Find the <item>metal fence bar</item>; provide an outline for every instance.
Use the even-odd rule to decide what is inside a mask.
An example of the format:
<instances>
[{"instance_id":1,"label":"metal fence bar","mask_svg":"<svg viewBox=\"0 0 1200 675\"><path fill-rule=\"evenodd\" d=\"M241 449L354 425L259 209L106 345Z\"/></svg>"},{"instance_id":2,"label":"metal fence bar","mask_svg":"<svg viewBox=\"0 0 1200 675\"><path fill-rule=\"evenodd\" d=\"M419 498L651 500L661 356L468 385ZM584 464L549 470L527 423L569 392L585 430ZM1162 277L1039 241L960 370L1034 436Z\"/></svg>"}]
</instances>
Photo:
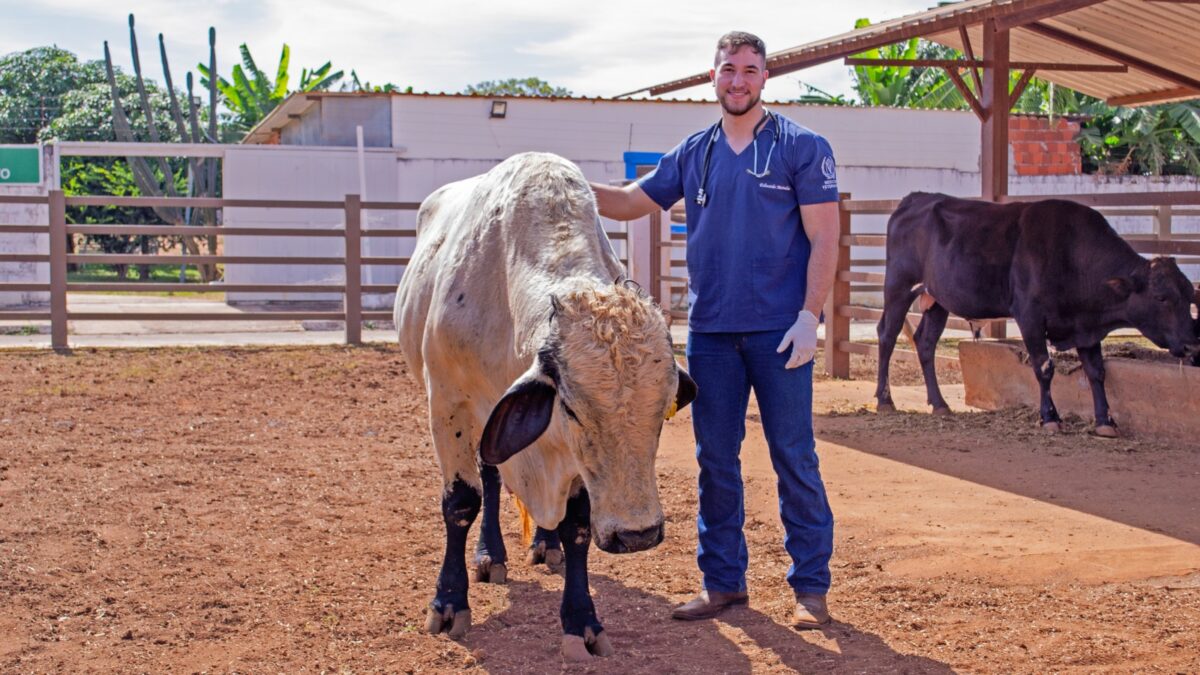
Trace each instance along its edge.
<instances>
[{"instance_id":1,"label":"metal fence bar","mask_svg":"<svg viewBox=\"0 0 1200 675\"><path fill-rule=\"evenodd\" d=\"M345 220L345 283L346 289L344 295L345 342L349 345L361 345L362 311L361 271L362 266L361 243L361 220L362 204L360 194L346 195L344 208Z\"/></svg>"},{"instance_id":2,"label":"metal fence bar","mask_svg":"<svg viewBox=\"0 0 1200 675\"><path fill-rule=\"evenodd\" d=\"M200 255L152 255L130 254L68 254L65 262L79 264L122 264L155 265L222 263L292 265L298 264L313 265L344 265L344 257L300 257L254 256Z\"/></svg>"},{"instance_id":3,"label":"metal fence bar","mask_svg":"<svg viewBox=\"0 0 1200 675\"><path fill-rule=\"evenodd\" d=\"M68 292L172 292L195 293L258 292L290 292L319 293L323 292L342 293L345 289L344 284L230 284L221 283L208 284L189 282L74 282L67 285ZM0 290L6 289L0 285Z\"/></svg>"},{"instance_id":4,"label":"metal fence bar","mask_svg":"<svg viewBox=\"0 0 1200 675\"><path fill-rule=\"evenodd\" d=\"M61 351L68 349L67 275L66 201L64 191L54 190L49 192L49 213L48 217L49 229L51 329L51 345L54 350Z\"/></svg>"}]
</instances>

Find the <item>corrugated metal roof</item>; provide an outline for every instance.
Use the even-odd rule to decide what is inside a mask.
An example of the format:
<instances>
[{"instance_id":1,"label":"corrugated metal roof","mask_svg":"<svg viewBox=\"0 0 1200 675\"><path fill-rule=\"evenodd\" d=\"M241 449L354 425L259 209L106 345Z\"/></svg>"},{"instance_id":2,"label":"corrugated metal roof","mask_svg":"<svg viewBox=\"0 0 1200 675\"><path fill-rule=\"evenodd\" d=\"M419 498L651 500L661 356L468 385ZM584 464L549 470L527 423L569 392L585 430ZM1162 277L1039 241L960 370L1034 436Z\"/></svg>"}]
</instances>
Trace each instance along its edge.
<instances>
[{"instance_id":1,"label":"corrugated metal roof","mask_svg":"<svg viewBox=\"0 0 1200 675\"><path fill-rule=\"evenodd\" d=\"M1129 65L1126 73L1082 72L1038 70L1038 78L1117 104L1132 105L1200 97L1200 49L1196 28L1200 23L1200 4L1166 0L965 0L769 54L767 65L773 76L850 56L874 47L919 37L962 50L959 26L965 26L977 58L982 50L982 23L990 18L1009 28L1011 61L1077 64ZM638 90L657 95L709 82L706 72Z\"/></svg>"}]
</instances>

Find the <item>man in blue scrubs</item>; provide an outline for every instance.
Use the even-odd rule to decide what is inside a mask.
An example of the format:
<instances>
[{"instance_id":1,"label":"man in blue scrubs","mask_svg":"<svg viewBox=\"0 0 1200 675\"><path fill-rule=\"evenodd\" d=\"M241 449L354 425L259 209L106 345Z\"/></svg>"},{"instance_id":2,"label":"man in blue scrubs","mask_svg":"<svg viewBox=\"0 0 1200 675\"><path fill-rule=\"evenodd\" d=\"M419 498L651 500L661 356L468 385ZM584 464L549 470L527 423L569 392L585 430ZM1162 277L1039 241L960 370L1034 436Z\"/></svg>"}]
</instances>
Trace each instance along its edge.
<instances>
[{"instance_id":1,"label":"man in blue scrubs","mask_svg":"<svg viewBox=\"0 0 1200 675\"><path fill-rule=\"evenodd\" d=\"M839 232L836 171L832 150L823 137L763 107L760 96L768 75L763 41L750 33L732 32L720 38L711 77L722 112L718 123L691 135L662 158L654 172L623 188L592 184L602 216L628 221L686 200L690 313L687 366L699 389L692 413L699 470L698 564L703 575L703 590L692 600L674 609L673 617L684 620L709 619L730 606L748 603L744 498L739 456L750 391L754 392L777 481L786 548L793 561L786 578L796 597L794 626L813 629L831 621L825 599L830 583L829 563L833 541L833 520L819 471L812 428L812 362L817 343L818 316L834 280Z\"/></svg>"}]
</instances>

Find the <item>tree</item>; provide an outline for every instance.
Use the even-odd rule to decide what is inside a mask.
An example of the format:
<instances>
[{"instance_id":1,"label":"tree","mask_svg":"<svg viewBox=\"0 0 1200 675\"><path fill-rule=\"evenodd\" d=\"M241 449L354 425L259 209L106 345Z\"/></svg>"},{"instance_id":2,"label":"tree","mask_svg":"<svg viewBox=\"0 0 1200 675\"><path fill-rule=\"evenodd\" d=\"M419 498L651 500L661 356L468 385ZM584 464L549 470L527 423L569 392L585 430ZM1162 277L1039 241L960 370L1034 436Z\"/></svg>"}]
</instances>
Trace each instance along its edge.
<instances>
[{"instance_id":1,"label":"tree","mask_svg":"<svg viewBox=\"0 0 1200 675\"><path fill-rule=\"evenodd\" d=\"M552 85L545 81L535 77L521 78L511 78L504 80L484 81L474 85L467 86L462 93L471 95L490 96L520 96L543 97L570 97L573 93L568 89Z\"/></svg>"},{"instance_id":2,"label":"tree","mask_svg":"<svg viewBox=\"0 0 1200 675\"><path fill-rule=\"evenodd\" d=\"M299 85L296 89L289 89L290 48L285 42L283 46L274 81L257 66L246 44L239 45L243 63L233 66L229 80L218 76L217 83L224 104L230 113L227 123L242 136L272 111L293 91L327 91L343 77L343 71L330 72L332 68L330 61L313 70L302 69ZM198 63L202 86L207 87L211 76L207 65Z\"/></svg>"},{"instance_id":3,"label":"tree","mask_svg":"<svg viewBox=\"0 0 1200 675\"><path fill-rule=\"evenodd\" d=\"M61 114L71 108L62 100L65 95L85 85L103 82L105 78L103 64L97 61L81 62L72 52L53 46L46 46L13 53L0 57L0 143L20 144L36 142L41 132Z\"/></svg>"}]
</instances>

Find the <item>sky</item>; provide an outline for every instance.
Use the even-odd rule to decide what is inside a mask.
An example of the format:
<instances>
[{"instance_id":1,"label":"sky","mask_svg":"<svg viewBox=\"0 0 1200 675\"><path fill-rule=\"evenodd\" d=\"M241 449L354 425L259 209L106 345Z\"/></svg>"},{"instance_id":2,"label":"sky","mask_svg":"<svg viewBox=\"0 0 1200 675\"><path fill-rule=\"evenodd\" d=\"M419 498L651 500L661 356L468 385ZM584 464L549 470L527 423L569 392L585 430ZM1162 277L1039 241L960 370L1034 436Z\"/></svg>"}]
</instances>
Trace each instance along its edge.
<instances>
[{"instance_id":1,"label":"sky","mask_svg":"<svg viewBox=\"0 0 1200 675\"><path fill-rule=\"evenodd\" d=\"M392 83L421 92L457 92L480 81L535 76L582 96L612 96L710 69L715 40L727 30L745 30L761 36L771 52L849 31L859 17L876 22L920 11L936 4L936 0L801 0L755 5L754 13L735 8L730 0L608 0L539 2L434 0L397 2L289 0L126 0L120 3L91 0L0 0L0 55L48 44L67 49L86 60L103 58L103 43L108 40L116 65L132 72L127 19L134 13L143 72L156 81L162 81L157 37L163 33L175 83L181 87L185 72L208 58L208 27L216 27L218 71L225 75L238 59L238 45L246 42L261 69L273 74L283 42L291 47L291 75L295 83L302 67L313 68L331 60L335 70L356 70L361 80L375 84ZM847 67L838 62L783 75L767 83L764 99L791 99L805 92L802 82L832 93L853 93ZM711 87L702 85L673 94L679 98L711 98Z\"/></svg>"}]
</instances>

